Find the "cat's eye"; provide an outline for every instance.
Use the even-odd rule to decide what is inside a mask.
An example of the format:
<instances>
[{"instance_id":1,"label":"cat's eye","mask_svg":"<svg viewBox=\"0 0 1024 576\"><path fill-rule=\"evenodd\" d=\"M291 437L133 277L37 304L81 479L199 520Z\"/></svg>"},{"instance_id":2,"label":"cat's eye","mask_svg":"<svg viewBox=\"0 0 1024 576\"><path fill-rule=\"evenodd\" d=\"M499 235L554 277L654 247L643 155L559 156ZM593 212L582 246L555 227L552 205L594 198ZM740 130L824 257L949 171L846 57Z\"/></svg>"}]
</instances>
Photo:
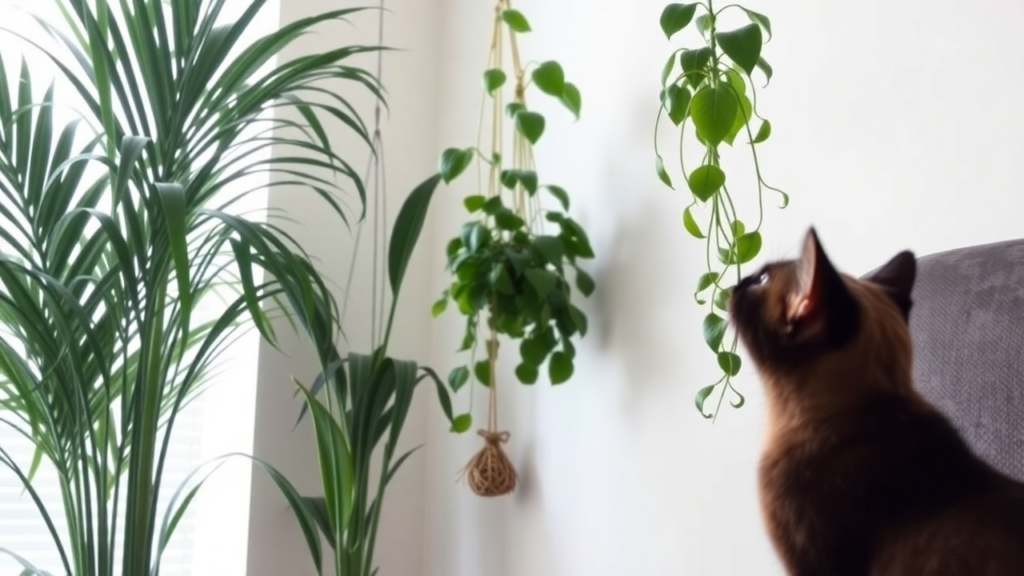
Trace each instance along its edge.
<instances>
[{"instance_id":1,"label":"cat's eye","mask_svg":"<svg viewBox=\"0 0 1024 576\"><path fill-rule=\"evenodd\" d=\"M767 271L763 271L758 277L757 281L757 285L762 286L766 284L769 280L769 275Z\"/></svg>"}]
</instances>

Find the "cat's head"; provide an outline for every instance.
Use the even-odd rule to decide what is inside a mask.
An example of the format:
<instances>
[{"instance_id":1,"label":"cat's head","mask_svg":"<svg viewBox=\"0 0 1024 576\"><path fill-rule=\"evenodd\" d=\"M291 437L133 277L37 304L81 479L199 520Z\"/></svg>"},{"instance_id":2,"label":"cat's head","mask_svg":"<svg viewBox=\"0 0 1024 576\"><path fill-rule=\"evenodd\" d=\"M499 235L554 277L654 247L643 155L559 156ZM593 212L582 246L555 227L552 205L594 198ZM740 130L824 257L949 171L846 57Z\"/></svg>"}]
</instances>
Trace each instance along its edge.
<instances>
[{"instance_id":1,"label":"cat's head","mask_svg":"<svg viewBox=\"0 0 1024 576\"><path fill-rule=\"evenodd\" d=\"M916 275L916 260L909 250L899 253L883 266L860 280L837 271L828 258L813 228L807 232L801 256L797 259L774 262L740 281L734 288L729 301L729 309L733 324L763 378L778 385L809 380L832 381L853 378L868 380L909 380L911 350L908 321L912 303L911 293Z\"/></svg>"}]
</instances>

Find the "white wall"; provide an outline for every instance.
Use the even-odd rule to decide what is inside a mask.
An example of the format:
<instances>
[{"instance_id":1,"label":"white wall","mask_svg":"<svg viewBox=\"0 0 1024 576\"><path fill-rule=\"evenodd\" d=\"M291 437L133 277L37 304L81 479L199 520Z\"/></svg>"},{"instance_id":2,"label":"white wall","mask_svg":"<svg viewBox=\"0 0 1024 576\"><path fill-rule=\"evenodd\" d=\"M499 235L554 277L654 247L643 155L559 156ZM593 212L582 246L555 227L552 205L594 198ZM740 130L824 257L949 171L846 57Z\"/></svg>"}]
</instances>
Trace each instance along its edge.
<instances>
[{"instance_id":1,"label":"white wall","mask_svg":"<svg viewBox=\"0 0 1024 576\"><path fill-rule=\"evenodd\" d=\"M779 574L779 567L761 531L754 479L764 401L749 370L737 382L749 399L742 411L728 411L712 426L693 410L693 393L716 374L698 330L703 311L689 297L700 268L700 246L685 235L678 219L686 199L656 182L650 141L661 67L671 48L656 26L664 2L595 0L517 1L536 29L520 44L526 60L558 59L583 92L583 119L576 125L558 108L536 100L548 113L549 129L537 151L541 178L561 183L574 193L574 214L592 234L598 291L585 308L591 314L592 334L580 345L576 377L563 387L514 385L509 365L502 380L502 425L513 433L508 449L521 474L521 488L514 496L493 500L477 499L457 478L458 471L481 443L476 435L450 436L431 395L423 395L404 439L411 444L427 439L428 449L410 461L390 495L381 551L382 576L597 576L627 574ZM764 51L777 74L758 102L775 129L761 156L767 177L793 195L790 209L767 213L765 256L791 256L808 224L814 223L836 263L852 273L864 272L905 246L922 253L1020 236L1023 114L1019 107L1024 6L1010 0L964 2L869 0L856 3L744 0L745 5L771 16L776 37ZM384 79L392 93L392 113L387 125L389 187L396 200L429 170L442 147L473 143L492 6L479 0L389 1L388 42L412 50L389 56ZM458 201L469 181L440 194L407 284L398 352L428 361L443 373L454 364L460 325L456 314L429 321L428 302L444 287L443 246L464 218ZM255 449L312 490L316 469L306 428L290 433L295 408L286 375L310 373L309 363L287 361L267 352L261 363ZM250 576L293 574L309 564L282 499L257 472L254 479L249 562ZM278 193L272 201L302 221L301 237L324 259L335 281L343 281L350 239L342 230L325 229L318 210ZM343 39L371 41L376 27L362 16ZM337 4L288 2L285 19ZM308 38L308 48L335 46L336 37ZM476 393L477 416L483 418L484 394Z\"/></svg>"},{"instance_id":2,"label":"white wall","mask_svg":"<svg viewBox=\"0 0 1024 576\"><path fill-rule=\"evenodd\" d=\"M578 373L561 388L516 386L507 370L501 414L513 437L508 449L524 478L519 495L495 501L480 500L452 481L455 472L480 444L479 438L450 439L436 414L431 416L426 576L598 576L628 574L779 574L779 567L763 535L754 490L764 400L749 369L738 380L749 401L741 411L726 411L714 426L699 417L692 406L693 393L715 375L698 329L703 312L689 297L700 268L699 245L684 234L679 219L685 198L664 188L654 177L651 137L661 67L671 48L656 25L665 1L523 0L516 2L535 28L520 44L526 60L558 59L583 92L583 119L575 126L554 106L545 106L551 124L537 151L541 178L562 183L574 194L574 213L593 235L598 292L587 307L595 329L579 348ZM759 103L775 129L761 156L767 177L793 195L790 209L767 212L765 256L792 256L807 225L815 224L834 260L849 272L863 273L905 246L922 253L1021 236L1024 113L1020 107L1024 5L1008 0L969 3L871 0L855 3L746 0L742 3L771 17L776 37L764 51L777 73ZM447 144L472 139L490 7L486 1L444 1L442 139ZM458 328L454 315L435 325L434 365L452 363ZM440 271L443 241L462 218L454 199L436 219L433 264ZM443 287L443 276L433 277L435 289Z\"/></svg>"},{"instance_id":3,"label":"white wall","mask_svg":"<svg viewBox=\"0 0 1024 576\"><path fill-rule=\"evenodd\" d=\"M437 50L435 44L439 15L426 3L410 0L390 0L385 25L385 43L403 50L387 53L383 73L390 109L382 115L382 132L385 149L388 218L392 221L402 200L412 188L436 169L435 116L431 111L437 109L436 86L432 79ZM307 345L288 338L289 328L280 326L284 356L263 345L257 395L254 454L278 466L305 495L320 495L319 473L308 419L292 431L300 404L290 380L291 374L309 383L317 369ZM266 476L257 470L253 474L247 575L252 576L285 576L314 573L305 543L283 498ZM382 574L417 574L422 563L422 532L425 522L423 481L427 461L421 456L410 458L388 492L377 553ZM346 285L355 232L348 232L311 194L284 187L271 191L270 206L285 210L297 223L286 227L320 263L328 278L340 289ZM419 289L431 273L425 241L410 265L391 346L394 357L429 361L429 294ZM350 348L370 353L372 216L368 216L367 228L363 232L345 327ZM376 44L378 35L378 12L373 10L350 17L351 24L329 27L298 42L284 57L351 44ZM281 2L282 22L343 7L377 4L357 1L305 0ZM414 403L402 440L406 449L421 443L432 398L421 394ZM369 159L367 149L342 136L338 152L361 171ZM350 85L331 86L350 96L371 128L373 123L373 101L358 97ZM375 71L375 56L357 61Z\"/></svg>"}]
</instances>

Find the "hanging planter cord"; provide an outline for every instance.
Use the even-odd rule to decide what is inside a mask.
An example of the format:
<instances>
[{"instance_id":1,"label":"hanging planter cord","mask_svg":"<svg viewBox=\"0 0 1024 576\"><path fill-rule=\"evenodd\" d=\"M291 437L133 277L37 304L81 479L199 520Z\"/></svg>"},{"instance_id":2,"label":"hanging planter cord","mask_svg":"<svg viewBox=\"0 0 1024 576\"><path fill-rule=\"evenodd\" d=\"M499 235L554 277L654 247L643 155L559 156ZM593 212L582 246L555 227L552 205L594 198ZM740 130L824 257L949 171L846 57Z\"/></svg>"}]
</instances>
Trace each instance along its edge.
<instances>
[{"instance_id":1,"label":"hanging planter cord","mask_svg":"<svg viewBox=\"0 0 1024 576\"><path fill-rule=\"evenodd\" d=\"M462 471L475 495L486 497L492 497L504 495L513 491L517 484L518 476L514 466L504 451L502 445L508 442L511 434L507 431L498 431L497 412L497 376L496 372L497 346L497 330L492 321L489 345L489 403L487 428L478 430L478 435L484 438L485 444L470 460Z\"/></svg>"}]
</instances>

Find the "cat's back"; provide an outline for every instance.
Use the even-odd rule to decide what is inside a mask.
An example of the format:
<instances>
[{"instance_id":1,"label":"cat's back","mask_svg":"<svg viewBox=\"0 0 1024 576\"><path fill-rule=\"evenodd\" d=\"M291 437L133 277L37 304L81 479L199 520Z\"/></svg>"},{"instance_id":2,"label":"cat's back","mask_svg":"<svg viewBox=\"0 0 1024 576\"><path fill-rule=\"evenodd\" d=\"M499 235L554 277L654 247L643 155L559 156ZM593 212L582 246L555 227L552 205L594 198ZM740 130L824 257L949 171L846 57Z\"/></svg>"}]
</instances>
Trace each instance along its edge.
<instances>
[{"instance_id":1,"label":"cat's back","mask_svg":"<svg viewBox=\"0 0 1024 576\"><path fill-rule=\"evenodd\" d=\"M881 576L1024 576L1024 486L998 473L974 455L949 421L929 406L902 397L881 395L850 409L819 417L809 415L776 423L770 434L760 465L760 485L763 510L773 537L795 562L808 562L812 550L834 574Z\"/></svg>"}]
</instances>

